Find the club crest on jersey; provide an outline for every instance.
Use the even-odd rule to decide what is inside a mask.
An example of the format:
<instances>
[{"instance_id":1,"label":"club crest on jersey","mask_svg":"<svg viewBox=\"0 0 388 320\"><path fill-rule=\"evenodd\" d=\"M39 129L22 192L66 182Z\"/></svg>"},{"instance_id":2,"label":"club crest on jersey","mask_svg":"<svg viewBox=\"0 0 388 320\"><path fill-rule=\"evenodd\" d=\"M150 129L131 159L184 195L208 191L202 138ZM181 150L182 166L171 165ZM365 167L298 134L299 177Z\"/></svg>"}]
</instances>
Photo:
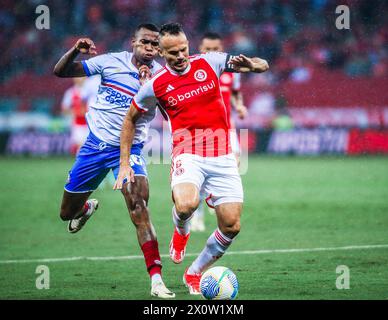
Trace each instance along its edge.
<instances>
[{"instance_id":1,"label":"club crest on jersey","mask_svg":"<svg viewBox=\"0 0 388 320\"><path fill-rule=\"evenodd\" d=\"M198 70L194 73L194 77L197 81L201 82L206 80L207 78L207 74L204 70L200 69Z\"/></svg>"}]
</instances>

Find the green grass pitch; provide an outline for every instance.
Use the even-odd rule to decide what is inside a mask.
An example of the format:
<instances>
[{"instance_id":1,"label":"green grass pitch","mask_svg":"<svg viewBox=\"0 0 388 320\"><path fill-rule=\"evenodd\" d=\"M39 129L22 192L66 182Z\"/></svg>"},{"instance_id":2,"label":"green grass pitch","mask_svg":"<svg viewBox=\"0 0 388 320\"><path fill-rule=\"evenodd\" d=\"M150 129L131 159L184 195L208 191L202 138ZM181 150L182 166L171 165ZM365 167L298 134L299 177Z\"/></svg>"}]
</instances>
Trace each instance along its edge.
<instances>
[{"instance_id":1,"label":"green grass pitch","mask_svg":"<svg viewBox=\"0 0 388 320\"><path fill-rule=\"evenodd\" d=\"M226 255L216 264L230 267L236 274L240 284L238 299L388 299L388 159L383 157L347 158L336 157L318 158L280 158L251 156L249 160L248 174L243 176L245 199L241 232L229 250L235 254ZM72 164L72 159L18 159L0 158L0 299L151 299L148 276L142 258L136 258L141 252L121 194L107 187L96 191L94 195L100 202L100 208L81 232L73 235L66 232L66 223L60 220L58 211L67 173ZM169 186L169 167L165 165L149 165L150 187L150 208L153 222L157 231L161 254L166 255L173 228L171 218L171 196ZM209 234L213 231L216 225L214 216L206 214L207 232L193 233L187 248L188 258L180 265L173 264L167 256L163 256L163 274L166 285L175 292L179 300L202 298L190 296L181 281L184 270L194 258L193 254L201 251ZM50 271L50 290L38 290L34 284L38 276L35 272L38 265L47 265ZM336 289L336 267L345 264L350 270L350 289ZM43 262L38 259L68 257L113 257L113 259L97 260L81 259L70 261ZM290 249L309 249L314 248L340 248L336 250L308 251L294 252ZM383 245L378 247L340 249L341 247ZM122 256L136 256L132 259L115 259Z\"/></svg>"}]
</instances>

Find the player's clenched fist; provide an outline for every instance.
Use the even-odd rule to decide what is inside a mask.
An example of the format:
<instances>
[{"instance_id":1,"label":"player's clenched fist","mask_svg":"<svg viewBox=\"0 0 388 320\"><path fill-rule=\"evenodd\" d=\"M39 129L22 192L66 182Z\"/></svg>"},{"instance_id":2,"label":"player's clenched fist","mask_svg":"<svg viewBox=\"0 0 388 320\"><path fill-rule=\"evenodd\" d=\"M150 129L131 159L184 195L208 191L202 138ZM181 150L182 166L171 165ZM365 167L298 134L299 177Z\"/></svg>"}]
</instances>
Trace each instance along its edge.
<instances>
[{"instance_id":1,"label":"player's clenched fist","mask_svg":"<svg viewBox=\"0 0 388 320\"><path fill-rule=\"evenodd\" d=\"M96 48L94 43L91 39L87 38L80 38L76 43L74 47L77 50L83 54L85 54L96 55L97 53Z\"/></svg>"}]
</instances>

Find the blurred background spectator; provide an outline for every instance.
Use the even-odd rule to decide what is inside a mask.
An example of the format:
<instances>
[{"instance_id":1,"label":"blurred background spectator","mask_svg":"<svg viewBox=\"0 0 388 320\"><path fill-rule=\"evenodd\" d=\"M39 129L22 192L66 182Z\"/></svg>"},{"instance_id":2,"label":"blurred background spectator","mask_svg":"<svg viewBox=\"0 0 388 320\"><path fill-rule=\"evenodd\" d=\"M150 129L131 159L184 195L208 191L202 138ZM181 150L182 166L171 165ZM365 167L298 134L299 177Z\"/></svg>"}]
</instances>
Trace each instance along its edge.
<instances>
[{"instance_id":1,"label":"blurred background spectator","mask_svg":"<svg viewBox=\"0 0 388 320\"><path fill-rule=\"evenodd\" d=\"M189 33L193 49L197 46L200 36L206 31L211 30L222 34L231 53L244 53L248 55L258 55L270 61L279 82L289 77L296 81L308 81L311 68L322 67L341 70L350 76L384 76L387 72L388 23L387 18L388 2L361 0L350 1L324 0L277 1L267 0L258 1L244 0L223 1L219 0L198 0L194 2L186 0L154 0L138 1L134 0L92 1L79 0L61 1L46 1L51 13L51 30L36 30L34 22L36 17L35 8L39 3L35 0L18 1L4 0L0 10L0 54L1 82L7 81L19 73L28 72L39 74L50 74L54 63L65 49L79 36L89 36L95 41L100 52L128 49L130 33L139 22L151 21L159 25L169 21L180 21ZM351 30L336 30L335 25L335 6L346 3L350 5L351 19Z\"/></svg>"}]
</instances>

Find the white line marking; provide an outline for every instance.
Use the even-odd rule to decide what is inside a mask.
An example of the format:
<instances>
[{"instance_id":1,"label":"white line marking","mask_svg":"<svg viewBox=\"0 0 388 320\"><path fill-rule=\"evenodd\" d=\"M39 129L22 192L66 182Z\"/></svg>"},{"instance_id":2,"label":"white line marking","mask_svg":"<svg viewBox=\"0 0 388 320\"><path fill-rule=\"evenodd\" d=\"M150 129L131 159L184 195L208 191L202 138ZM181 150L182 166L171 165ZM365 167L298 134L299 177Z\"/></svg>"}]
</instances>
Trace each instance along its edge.
<instances>
[{"instance_id":1,"label":"white line marking","mask_svg":"<svg viewBox=\"0 0 388 320\"><path fill-rule=\"evenodd\" d=\"M379 245L358 245L338 247L305 248L293 249L277 249L257 250L235 251L226 252L225 256L226 255L252 255L257 254L280 253L290 253L309 252L330 251L349 250L372 249L388 248L388 244L381 244ZM82 260L97 261L110 261L125 260L144 259L143 255L134 255L130 256L117 256L95 257L69 257L59 258L31 259L9 260L0 260L0 264L8 264L31 263L40 263L61 262L78 261ZM186 256L198 256L200 253L187 253ZM169 257L169 254L162 254L161 257Z\"/></svg>"}]
</instances>

